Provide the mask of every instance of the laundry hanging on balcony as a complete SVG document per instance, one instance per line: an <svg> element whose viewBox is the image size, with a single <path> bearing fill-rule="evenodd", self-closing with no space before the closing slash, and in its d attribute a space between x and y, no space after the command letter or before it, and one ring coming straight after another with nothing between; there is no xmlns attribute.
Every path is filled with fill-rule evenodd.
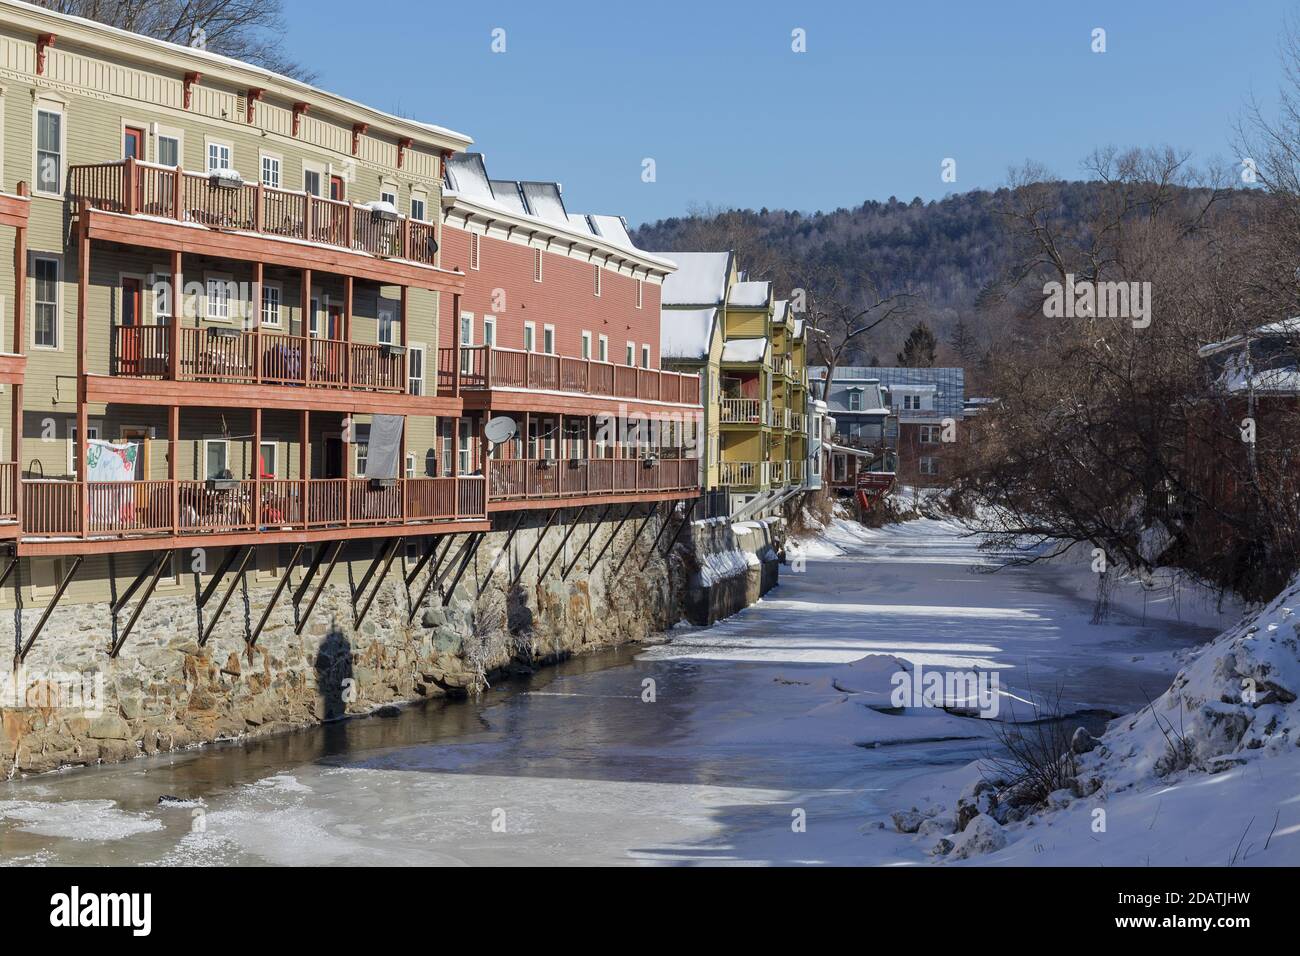
<svg viewBox="0 0 1300 956"><path fill-rule="evenodd" d="M395 479L399 477L401 445L405 418L401 416L377 414L372 416L366 456L366 477L374 480Z"/></svg>
<svg viewBox="0 0 1300 956"><path fill-rule="evenodd" d="M136 465L140 447L137 443L116 444L97 439L90 439L87 443L87 480L94 482L99 481L135 481Z"/></svg>

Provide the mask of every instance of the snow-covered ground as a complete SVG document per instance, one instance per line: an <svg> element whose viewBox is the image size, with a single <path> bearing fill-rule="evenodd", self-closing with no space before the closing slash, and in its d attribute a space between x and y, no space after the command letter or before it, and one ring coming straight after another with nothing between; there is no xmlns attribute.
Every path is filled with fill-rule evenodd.
<svg viewBox="0 0 1300 956"><path fill-rule="evenodd" d="M794 562L766 599L712 629L674 628L670 642L632 653L575 660L472 702L409 710L399 717L351 722L289 737L0 784L0 858L13 863L447 864L462 863L814 863L937 865L930 851L961 793L978 777L976 762L998 748L992 733L1001 721L1030 716L1030 702L1060 684L1066 709L1099 734L1108 716L1130 713L1164 693L1177 670L1207 659L1188 655L1223 626L1211 605L1118 587L1107 623L1091 625L1095 581L1078 560L1004 569L955 523L925 520L872 531L843 521L790 549ZM1223 847L1246 834L1237 862L1296 862L1300 827L1300 770L1292 752L1227 770L1108 793L1106 833L1095 833L1090 799L1005 828L1006 847L966 863L1229 862ZM1000 712L996 721L925 706L892 707L894 675L920 666L998 675ZM914 807L935 814L922 836L895 832L891 814Z"/></svg>

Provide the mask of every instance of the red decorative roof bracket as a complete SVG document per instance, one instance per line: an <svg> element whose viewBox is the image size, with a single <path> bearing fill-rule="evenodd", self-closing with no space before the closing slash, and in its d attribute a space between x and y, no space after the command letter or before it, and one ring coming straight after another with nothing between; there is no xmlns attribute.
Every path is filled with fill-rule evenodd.
<svg viewBox="0 0 1300 956"><path fill-rule="evenodd" d="M364 123L355 123L352 128L352 155L358 155L359 151L360 137L368 131L368 124Z"/></svg>
<svg viewBox="0 0 1300 956"><path fill-rule="evenodd" d="M36 47L36 75L44 75L46 62L46 52L47 48L54 46L57 38L56 34L48 33L38 35Z"/></svg>
<svg viewBox="0 0 1300 956"><path fill-rule="evenodd" d="M405 137L399 139L397 145L397 168L402 169L404 161L404 152L413 147L413 138Z"/></svg>
<svg viewBox="0 0 1300 956"><path fill-rule="evenodd" d="M296 138L299 134L301 117L309 112L309 103L303 102L294 102L293 107L292 134Z"/></svg>
<svg viewBox="0 0 1300 956"><path fill-rule="evenodd" d="M246 122L250 124L254 122L255 114L255 104L262 99L265 94L265 90L260 88L249 88L246 92L246 100L247 104L246 113Z"/></svg>
<svg viewBox="0 0 1300 956"><path fill-rule="evenodd" d="M183 108L187 110L191 108L192 98L192 91L193 85L199 82L202 78L202 74L198 72L188 72L184 74L183 91Z"/></svg>

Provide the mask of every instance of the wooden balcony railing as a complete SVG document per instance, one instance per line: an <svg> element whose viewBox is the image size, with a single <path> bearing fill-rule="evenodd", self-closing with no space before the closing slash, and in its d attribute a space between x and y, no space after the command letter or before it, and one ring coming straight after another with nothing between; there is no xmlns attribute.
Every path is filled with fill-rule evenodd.
<svg viewBox="0 0 1300 956"><path fill-rule="evenodd" d="M672 459L534 459L494 460L489 463L489 492L493 501L596 496L668 491L690 491L699 487L699 460L692 458Z"/></svg>
<svg viewBox="0 0 1300 956"><path fill-rule="evenodd" d="M783 485L786 480L786 462L783 460L774 460L768 463L768 468L769 480L774 485Z"/></svg>
<svg viewBox="0 0 1300 956"><path fill-rule="evenodd" d="M184 381L253 384L294 385L400 393L407 392L406 357L402 350L385 346L217 326L181 327L177 379ZM115 325L113 331L111 374L127 377L164 379L169 376L169 326Z"/></svg>
<svg viewBox="0 0 1300 956"><path fill-rule="evenodd" d="M15 497L17 490L17 465L13 462L0 462L0 522L11 522L16 518Z"/></svg>
<svg viewBox="0 0 1300 956"><path fill-rule="evenodd" d="M768 419L768 408L767 403L757 399L725 398L721 400L721 422L726 423L757 424L766 424Z"/></svg>
<svg viewBox="0 0 1300 956"><path fill-rule="evenodd" d="M336 246L381 257L405 260L431 266L436 265L435 225L362 205L236 180L221 180L210 175L131 160L68 167L69 196L86 201L92 208L115 213L150 216L212 227Z"/></svg>
<svg viewBox="0 0 1300 956"><path fill-rule="evenodd" d="M757 488L768 483L768 462L753 462L721 461L720 466L720 483L725 486L740 488Z"/></svg>
<svg viewBox="0 0 1300 956"><path fill-rule="evenodd" d="M41 537L101 537L165 534L246 533L394 525L484 517L486 513L485 482L481 476L399 479L389 484L373 483L366 478L214 482L187 480L163 480L90 482L87 489L88 507L83 526L80 504L81 481L27 480L23 481L23 535Z"/></svg>
<svg viewBox="0 0 1300 956"><path fill-rule="evenodd" d="M699 405L699 376L668 371L643 369L586 359L486 346L462 346L439 349L438 388L443 394L456 394L460 391L499 388L527 389L692 405Z"/></svg>

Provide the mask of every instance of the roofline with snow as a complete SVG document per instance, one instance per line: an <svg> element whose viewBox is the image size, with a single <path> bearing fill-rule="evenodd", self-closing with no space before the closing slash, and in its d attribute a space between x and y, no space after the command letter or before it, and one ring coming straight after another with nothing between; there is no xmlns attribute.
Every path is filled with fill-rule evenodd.
<svg viewBox="0 0 1300 956"><path fill-rule="evenodd" d="M258 88L292 101L315 101L326 112L350 124L363 122L397 137L418 137L435 148L462 151L474 142L470 136L443 127L396 116L261 67L226 56L153 38L83 18L60 13L17 0L0 0L0 24L18 32L51 33L59 38L61 46L70 43L138 61L147 68L157 71L160 61L173 63L179 74L189 71L202 73L204 79L225 82L235 87Z"/></svg>

